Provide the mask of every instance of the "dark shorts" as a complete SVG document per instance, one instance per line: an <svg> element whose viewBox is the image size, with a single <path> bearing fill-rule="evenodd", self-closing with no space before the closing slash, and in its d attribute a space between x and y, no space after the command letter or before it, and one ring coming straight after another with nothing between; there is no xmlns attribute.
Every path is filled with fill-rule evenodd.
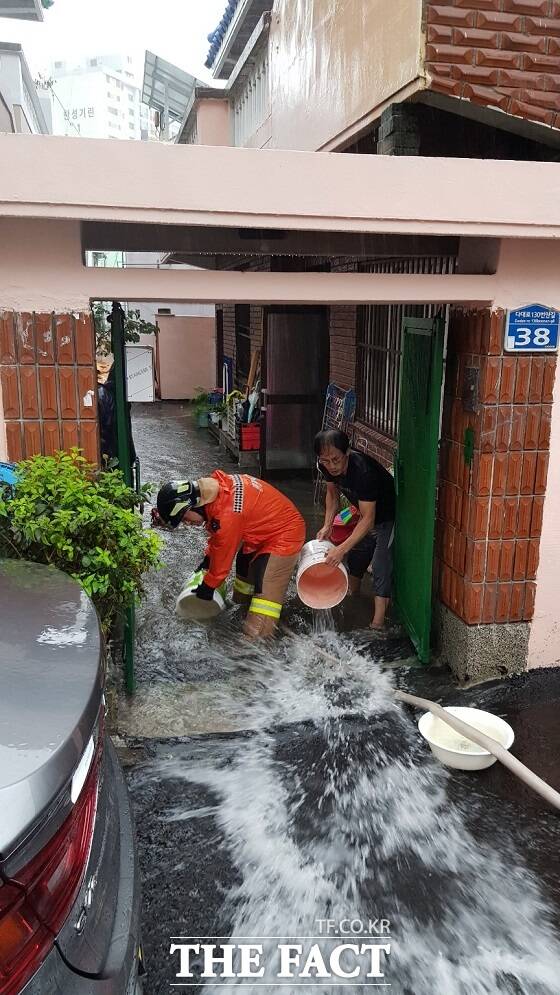
<svg viewBox="0 0 560 995"><path fill-rule="evenodd" d="M346 560L348 569L351 576L361 579L373 560L373 584L374 596L391 598L393 567L393 555L394 521L381 523L370 533L363 538L348 554Z"/></svg>

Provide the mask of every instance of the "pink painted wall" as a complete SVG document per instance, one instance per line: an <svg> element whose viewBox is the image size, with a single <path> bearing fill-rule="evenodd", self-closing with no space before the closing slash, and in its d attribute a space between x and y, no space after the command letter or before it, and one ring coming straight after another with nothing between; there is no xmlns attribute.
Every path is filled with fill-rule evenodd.
<svg viewBox="0 0 560 995"><path fill-rule="evenodd" d="M423 36L422 31L423 0L312 0L275 0L270 33L273 145L278 148L316 149L336 147L379 114L384 102L403 98L423 86L422 71Z"/></svg>
<svg viewBox="0 0 560 995"><path fill-rule="evenodd" d="M197 110L197 122L198 140L201 145L210 146L231 146L230 106L228 100L207 99L201 98Z"/></svg>
<svg viewBox="0 0 560 995"><path fill-rule="evenodd" d="M198 388L210 389L215 386L216 372L216 346L215 321L214 317L176 316L158 316L159 334L160 380L162 399L189 399L196 395Z"/></svg>
<svg viewBox="0 0 560 995"><path fill-rule="evenodd" d="M319 301L329 304L442 301L488 304L507 308L534 301L560 308L560 240L515 239L504 241L496 275L416 275L349 273L310 273L215 271L191 269L87 268L82 265L79 221L0 217L0 308L19 311L62 312L87 308L91 299L147 301L188 301L211 304L245 302L260 303L313 304ZM423 231L422 224L416 222L416 231Z"/></svg>
<svg viewBox="0 0 560 995"><path fill-rule="evenodd" d="M558 579L560 568L560 371L557 371L553 399L550 442L549 464L540 543L540 558L536 581L536 593L534 613L530 631L528 663L529 668L560 665L560 600Z"/></svg>
<svg viewBox="0 0 560 995"><path fill-rule="evenodd" d="M17 311L62 312L87 308L90 300L161 301L193 302L203 304L250 302L256 303L315 304L319 301L329 304L388 302L397 301L470 301L492 303L498 280L492 276L472 276L396 275L357 273L324 273L246 272L225 270L114 268L86 268L81 262L80 221L39 218L4 218L0 217L0 308Z"/></svg>

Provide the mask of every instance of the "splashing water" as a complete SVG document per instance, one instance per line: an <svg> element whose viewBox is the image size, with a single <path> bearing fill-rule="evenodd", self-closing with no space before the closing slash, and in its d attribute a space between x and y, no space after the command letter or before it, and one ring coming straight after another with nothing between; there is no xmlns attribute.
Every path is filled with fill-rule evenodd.
<svg viewBox="0 0 560 995"><path fill-rule="evenodd" d="M209 787L216 801L215 816L241 880L228 894L225 911L235 923L230 942L248 942L247 937L275 937L274 944L318 935L317 919L369 921L381 916L391 920L391 953L383 968L394 995L557 995L560 942L553 926L553 913L535 876L528 870L501 823L482 840L474 837L469 821L477 783L466 784L465 801L447 798L449 773L428 756L412 721L392 696L392 677L338 636L327 632L315 637L292 637L272 651L250 649L238 656L246 672L245 725L254 735L227 746L222 758L203 757L187 769L176 758L159 762L156 774ZM296 979L289 989L276 981L277 960L269 957L259 991L284 993L299 988ZM329 995L358 984L341 979L324 985L312 976L314 995ZM217 993L223 982L206 982L209 993ZM231 979L228 987L248 985L240 979ZM329 942L322 940L321 949L328 959ZM181 819L180 805L170 818Z"/></svg>
<svg viewBox="0 0 560 995"><path fill-rule="evenodd" d="M312 631L315 636L321 634L334 630L334 625L333 615L331 609L320 609L322 610L312 609Z"/></svg>

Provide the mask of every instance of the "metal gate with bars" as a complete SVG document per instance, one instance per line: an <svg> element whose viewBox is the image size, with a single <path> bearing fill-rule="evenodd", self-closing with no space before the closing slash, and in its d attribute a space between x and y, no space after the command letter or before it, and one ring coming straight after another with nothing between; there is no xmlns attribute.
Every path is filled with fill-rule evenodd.
<svg viewBox="0 0 560 995"><path fill-rule="evenodd" d="M322 430L337 429L347 432L354 419L356 404L356 395L354 389L346 390L331 382L327 389L321 427ZM319 504L323 494L325 483L321 473L316 465L314 471L315 475L314 496L314 504Z"/></svg>
<svg viewBox="0 0 560 995"><path fill-rule="evenodd" d="M356 419L366 424L382 435L396 440L398 427L401 363L403 332L403 317L431 318L446 308L436 303L426 305L394 304L360 306L357 310L356 385L357 400ZM456 256L430 256L422 257L387 259L360 264L359 272L415 274L453 274L456 268Z"/></svg>

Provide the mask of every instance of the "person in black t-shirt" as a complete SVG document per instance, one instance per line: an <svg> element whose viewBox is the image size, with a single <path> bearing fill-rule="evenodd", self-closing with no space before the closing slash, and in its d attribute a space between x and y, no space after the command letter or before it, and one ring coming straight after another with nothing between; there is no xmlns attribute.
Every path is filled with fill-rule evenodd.
<svg viewBox="0 0 560 995"><path fill-rule="evenodd" d="M345 433L336 430L318 432L314 442L314 449L318 459L318 466L327 483L326 507L324 524L317 534L317 539L327 540L331 537L333 522L340 509L340 497L343 493L352 505L359 509L360 517L350 536L327 555L326 562L337 566L345 557L349 573L349 588L352 593L358 593L363 577L373 557L374 614L370 627L382 630L391 594L393 559L392 554L395 511L395 493L393 477L381 464L368 455L351 450L349 440Z"/></svg>

